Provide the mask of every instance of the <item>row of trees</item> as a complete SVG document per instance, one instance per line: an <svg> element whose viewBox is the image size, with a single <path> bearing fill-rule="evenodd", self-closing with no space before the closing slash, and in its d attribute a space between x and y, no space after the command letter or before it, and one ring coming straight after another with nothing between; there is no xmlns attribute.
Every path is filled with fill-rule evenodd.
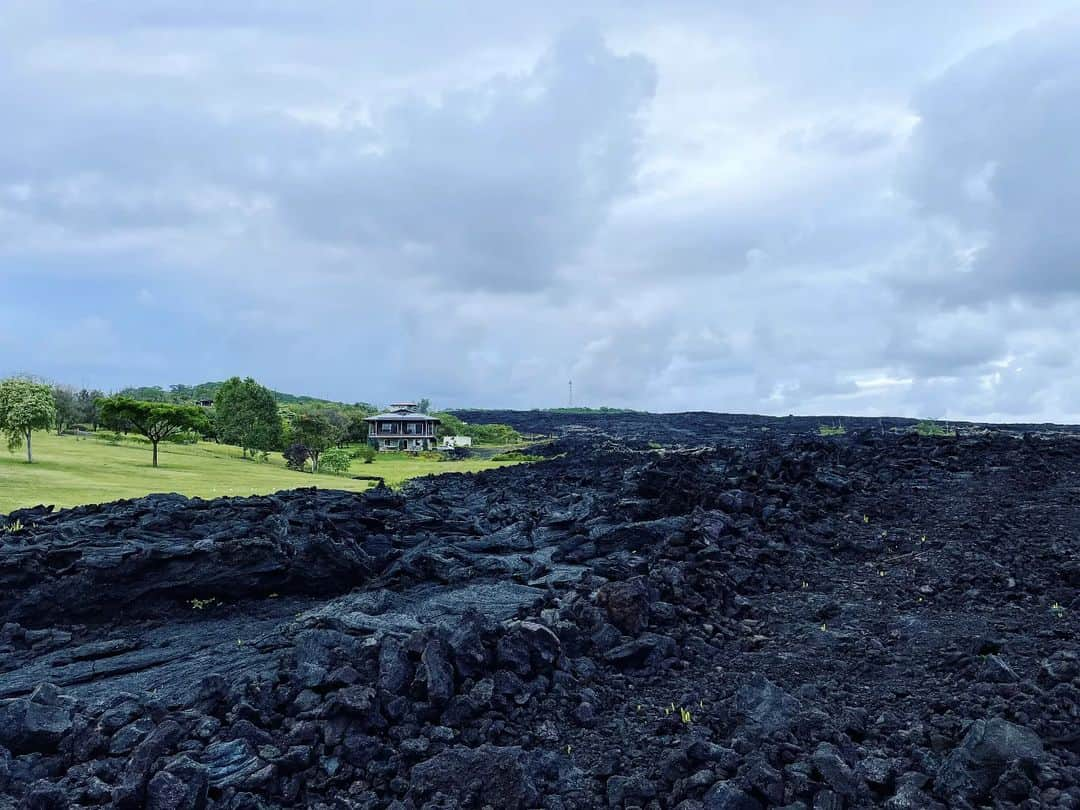
<svg viewBox="0 0 1080 810"><path fill-rule="evenodd" d="M53 385L51 391L56 411L54 426L58 435L78 425L85 425L95 430L101 425L100 412L96 402L105 397L104 392L94 389L85 389L77 390L69 386Z"/></svg>
<svg viewBox="0 0 1080 810"><path fill-rule="evenodd" d="M9 451L26 446L28 463L33 461L32 432L56 427L58 434L80 425L142 435L152 446L153 466L158 466L159 443L185 434L239 446L244 457L281 451L290 467L318 472L325 461L326 470L343 472L354 455L374 455L366 446L352 453L339 449L351 444L367 445L368 427L365 419L378 409L365 403L348 405L292 396L283 404L282 396L250 378L233 377L223 382L192 386L128 389L112 397L95 390L81 390L19 378L0 381L0 431L7 439ZM440 435L468 435L483 443L509 444L521 437L506 425L467 424L449 414L440 412ZM212 397L212 408L194 404ZM429 400L420 400L421 411L429 411Z"/></svg>
<svg viewBox="0 0 1080 810"><path fill-rule="evenodd" d="M347 443L366 443L368 425L363 419L376 411L369 405L337 405L296 397L283 406L277 394L252 379L235 377L217 385L192 387L174 386L167 394L160 389L128 389L132 393L149 394L151 400L125 394L107 396L100 391L80 390L17 377L0 382L0 432L7 440L9 451L26 446L28 463L33 461L32 432L55 427L58 434L79 425L141 435L152 444L153 465L158 467L159 443L186 433L242 447L244 456L292 449L285 458L309 461L313 471L318 471L323 452ZM203 396L212 390L215 400L210 408L182 401L191 395Z"/></svg>

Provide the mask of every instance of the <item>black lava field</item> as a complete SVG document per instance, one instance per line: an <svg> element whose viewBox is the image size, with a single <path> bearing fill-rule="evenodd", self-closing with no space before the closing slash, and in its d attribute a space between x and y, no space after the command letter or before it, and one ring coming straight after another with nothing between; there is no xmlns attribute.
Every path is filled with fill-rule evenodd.
<svg viewBox="0 0 1080 810"><path fill-rule="evenodd" d="M361 495L314 489L209 501L164 495L55 512L42 506L0 518L0 808L427 808L631 808L697 810L892 808L1080 808L1080 437L1065 429L962 427L959 436L920 436L901 420L847 420L845 435L817 436L818 421L727 416L498 412L465 418L502 421L554 439L538 447L547 460L473 475L446 475Z"/></svg>

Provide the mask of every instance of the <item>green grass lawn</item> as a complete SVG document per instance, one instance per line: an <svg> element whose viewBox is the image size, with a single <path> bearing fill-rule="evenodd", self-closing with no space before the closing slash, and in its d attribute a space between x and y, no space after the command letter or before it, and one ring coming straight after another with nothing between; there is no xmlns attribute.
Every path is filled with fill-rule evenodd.
<svg viewBox="0 0 1080 810"><path fill-rule="evenodd" d="M238 447L208 443L181 445L161 443L158 469L152 468L150 445L128 441L113 445L95 437L79 438L38 432L33 435L34 464L26 464L25 448L10 454L0 445L0 513L44 503L64 507L142 496L154 492L173 492L206 498L272 493L278 490L309 486L356 491L366 490L374 482L353 480L348 476L302 473L286 469L280 453L272 453L268 462L244 460ZM393 453L382 454L370 465L355 460L348 475L382 475L389 486L398 486L407 479L434 473L479 471L512 464L479 459L445 462Z"/></svg>

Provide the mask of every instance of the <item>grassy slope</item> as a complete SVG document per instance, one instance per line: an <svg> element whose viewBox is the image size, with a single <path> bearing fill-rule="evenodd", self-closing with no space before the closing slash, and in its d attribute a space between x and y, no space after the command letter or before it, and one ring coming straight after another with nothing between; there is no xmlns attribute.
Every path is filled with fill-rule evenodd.
<svg viewBox="0 0 1080 810"><path fill-rule="evenodd" d="M186 446L161 443L159 469L152 469L150 445L130 443L112 445L95 438L58 437L52 434L35 433L33 439L35 462L31 466L25 463L25 449L9 454L0 446L0 513L43 503L63 507L135 497L154 492L174 492L207 498L231 495L252 495L305 486L362 491L372 484L342 476L302 474L285 468L280 454L272 454L269 462L242 460L240 448L210 443ZM382 475L392 487L407 479L433 473L477 471L507 465L480 459L442 462L389 453L370 464L354 462L350 475Z"/></svg>

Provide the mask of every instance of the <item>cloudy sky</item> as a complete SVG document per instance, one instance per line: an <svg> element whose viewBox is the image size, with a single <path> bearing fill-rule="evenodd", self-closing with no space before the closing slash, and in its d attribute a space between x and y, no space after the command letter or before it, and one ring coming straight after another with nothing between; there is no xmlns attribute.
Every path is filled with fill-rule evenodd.
<svg viewBox="0 0 1080 810"><path fill-rule="evenodd" d="M571 3L139 0L103 2L4 0L0 27L0 375L25 371L78 385L170 384L250 374L277 389L374 402L427 395L439 405L532 407L565 404L569 378L578 404L774 413L850 413L1009 420L1080 420L1080 11L1066 2L614 2Z"/></svg>

